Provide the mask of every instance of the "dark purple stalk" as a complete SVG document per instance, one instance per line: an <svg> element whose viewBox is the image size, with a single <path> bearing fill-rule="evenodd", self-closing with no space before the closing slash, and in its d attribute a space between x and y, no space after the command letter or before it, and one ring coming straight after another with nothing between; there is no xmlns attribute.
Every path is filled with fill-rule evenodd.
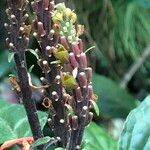
<svg viewBox="0 0 150 150"><path fill-rule="evenodd" d="M61 76L60 75L60 68L61 67L56 64L52 64L50 63L56 60L51 51L58 43L58 35L53 35L53 30L52 26L53 26L51 18L51 12L53 11L54 7L54 1L52 0L41 0L37 1L34 1L32 4L34 10L37 16L37 18L34 22L35 28L38 31L34 33L34 35L37 39L39 43L40 47L40 55L39 53L40 58L40 62L39 63L45 75L45 77L44 77L48 82L49 86L47 90L48 94L48 97L52 100L52 104L54 109L53 115L49 118L52 119L54 132L55 132L55 136L60 138L61 139L58 145L65 148L67 144L68 140L68 131L66 114L66 110L64 106L63 96L62 91L62 86L61 81L58 81L59 83L56 82L56 78ZM54 97L53 93L56 93L58 98L56 100ZM42 62L46 62L46 64L44 63Z"/></svg>
<svg viewBox="0 0 150 150"><path fill-rule="evenodd" d="M43 136L42 133L39 122L39 120L37 115L37 111L36 107L35 102L32 98L32 92L30 87L29 84L28 76L27 71L25 64L25 56L24 52L17 52L16 54L15 52L14 58L16 66L19 82L20 87L21 89L23 104L25 108L26 112L29 122L34 139L35 141Z"/></svg>
<svg viewBox="0 0 150 150"><path fill-rule="evenodd" d="M29 80L28 75L26 64L25 52L28 46L30 32L29 32L24 29L28 26L25 25L25 20L27 19L28 15L29 14L25 14L25 6L27 5L27 1L25 0L8 0L8 9L6 10L8 17L10 21L10 25L6 24L5 25L5 26L8 30L9 36L6 40L7 44L8 44L10 49L14 54L14 58L16 66L18 78L19 85L21 90L23 104L26 112L31 129L33 136L34 140L36 140L42 137L43 137L38 117L37 112L35 101L32 97L32 93L31 88L29 84ZM42 150L42 146L38 148Z"/></svg>

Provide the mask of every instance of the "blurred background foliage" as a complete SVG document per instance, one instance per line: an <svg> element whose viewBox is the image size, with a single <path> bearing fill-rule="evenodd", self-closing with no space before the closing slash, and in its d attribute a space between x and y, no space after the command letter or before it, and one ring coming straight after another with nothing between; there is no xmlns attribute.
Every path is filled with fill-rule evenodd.
<svg viewBox="0 0 150 150"><path fill-rule="evenodd" d="M88 57L90 65L94 70L93 80L95 92L99 97L98 101L98 105L101 113L99 117L95 116L94 121L108 129L114 125L113 120L117 118L125 119L129 112L138 105L139 102L150 93L150 0L65 0L66 5L74 9L78 15L78 23L85 25L85 32L82 36L85 43L85 50L92 46L96 47L88 53ZM10 89L7 79L8 75L9 74L14 72L14 65L7 62L7 58L8 53L6 52L7 48L5 44L5 40L7 33L3 26L4 22L7 21L5 13L6 4L6 0L1 0L0 3L0 74L0 97L6 99L6 91ZM37 76L42 76L40 68L36 65L36 59L32 54L27 54L29 67L34 64L33 74ZM38 48L37 44L31 35L30 48ZM127 75L131 75L131 79L126 80ZM64 0L56 0L56 2L64 2ZM8 93L7 99L11 99ZM132 72L133 67L137 68ZM112 129L108 131L112 133ZM33 14L30 20L32 21ZM4 90L5 86L6 90Z"/></svg>

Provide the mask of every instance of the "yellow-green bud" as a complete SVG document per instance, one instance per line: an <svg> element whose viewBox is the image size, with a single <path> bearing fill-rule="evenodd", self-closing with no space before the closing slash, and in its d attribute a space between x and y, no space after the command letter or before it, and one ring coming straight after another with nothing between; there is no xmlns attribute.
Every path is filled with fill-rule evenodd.
<svg viewBox="0 0 150 150"><path fill-rule="evenodd" d="M68 19L70 19L70 17L72 13L71 9L70 8L66 8L64 11L64 16Z"/></svg>
<svg viewBox="0 0 150 150"><path fill-rule="evenodd" d="M77 16L73 11L70 16L70 19L72 23L75 23L77 19Z"/></svg>
<svg viewBox="0 0 150 150"><path fill-rule="evenodd" d="M63 14L58 12L54 12L53 17L52 18L54 23L61 23L59 22L63 21Z"/></svg>

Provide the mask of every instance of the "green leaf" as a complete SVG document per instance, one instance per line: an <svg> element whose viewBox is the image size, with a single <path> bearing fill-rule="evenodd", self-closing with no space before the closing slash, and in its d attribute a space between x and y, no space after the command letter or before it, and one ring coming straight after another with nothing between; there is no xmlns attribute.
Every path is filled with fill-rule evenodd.
<svg viewBox="0 0 150 150"><path fill-rule="evenodd" d="M119 150L150 150L150 114L150 96L148 96L137 108L131 111L126 120L123 131L122 132L119 142Z"/></svg>
<svg viewBox="0 0 150 150"><path fill-rule="evenodd" d="M137 105L137 101L125 90L121 88L118 84L111 80L103 76L97 74L93 74L93 83L94 91L98 96L99 100L98 98L97 104L100 110L101 110L101 114L105 116L114 117L120 117L125 118L131 110L135 108Z"/></svg>
<svg viewBox="0 0 150 150"><path fill-rule="evenodd" d="M14 62L9 63L7 60L9 52L8 54L8 51L2 51L4 52L0 53L0 78L9 72L13 70L14 66Z"/></svg>
<svg viewBox="0 0 150 150"><path fill-rule="evenodd" d="M69 115L70 113L71 116L74 115L74 111L72 107L73 106L71 106L67 104L65 104L65 105L67 109L67 114Z"/></svg>
<svg viewBox="0 0 150 150"><path fill-rule="evenodd" d="M35 149L34 148L43 144L45 144L50 141L50 137L48 136L41 138L37 140L32 144L31 149Z"/></svg>
<svg viewBox="0 0 150 150"><path fill-rule="evenodd" d="M92 100L93 101L91 101L95 112L98 117L100 113L99 112L99 108L96 102Z"/></svg>
<svg viewBox="0 0 150 150"><path fill-rule="evenodd" d="M31 49L26 49L29 50L38 60L39 58L39 57L35 50Z"/></svg>
<svg viewBox="0 0 150 150"><path fill-rule="evenodd" d="M58 147L59 148L55 148L55 150L66 150L64 148Z"/></svg>
<svg viewBox="0 0 150 150"><path fill-rule="evenodd" d="M8 61L9 63L13 60L14 56L14 52L9 52L8 55Z"/></svg>
<svg viewBox="0 0 150 150"><path fill-rule="evenodd" d="M102 128L97 125L93 122L92 121L88 127L86 127L84 135L83 141L86 141L86 145L84 146L83 150L117 150L117 142L113 139L111 137L105 130L105 129Z"/></svg>
<svg viewBox="0 0 150 150"><path fill-rule="evenodd" d="M32 65L29 69L29 73L31 73L34 67L34 65Z"/></svg>
<svg viewBox="0 0 150 150"><path fill-rule="evenodd" d="M31 132L27 118L25 111L23 107L23 106L17 104L13 104L2 100L0 100L0 143L2 143L8 140L9 140L26 136L32 136ZM43 112L38 112L38 114L41 126L43 128L47 120L47 114Z"/></svg>
<svg viewBox="0 0 150 150"><path fill-rule="evenodd" d="M150 0L132 0L137 3L138 3L138 4L143 6L146 7L150 7Z"/></svg>

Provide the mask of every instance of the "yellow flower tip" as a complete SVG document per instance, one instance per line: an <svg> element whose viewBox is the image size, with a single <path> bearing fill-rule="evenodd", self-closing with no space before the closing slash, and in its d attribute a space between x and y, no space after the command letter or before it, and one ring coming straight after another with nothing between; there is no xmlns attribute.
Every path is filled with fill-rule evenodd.
<svg viewBox="0 0 150 150"><path fill-rule="evenodd" d="M77 16L73 11L70 16L70 19L72 23L75 23L77 19Z"/></svg>
<svg viewBox="0 0 150 150"><path fill-rule="evenodd" d="M58 3L60 4L55 5L55 9L59 11L59 12L63 12L66 8L64 1L63 3Z"/></svg>
<svg viewBox="0 0 150 150"><path fill-rule="evenodd" d="M63 14L59 12L56 11L56 13L55 11L52 17L53 22L57 24L58 24L63 21Z"/></svg>
<svg viewBox="0 0 150 150"><path fill-rule="evenodd" d="M64 11L64 15L66 18L70 18L71 14L72 14L72 10L70 8L66 8Z"/></svg>

